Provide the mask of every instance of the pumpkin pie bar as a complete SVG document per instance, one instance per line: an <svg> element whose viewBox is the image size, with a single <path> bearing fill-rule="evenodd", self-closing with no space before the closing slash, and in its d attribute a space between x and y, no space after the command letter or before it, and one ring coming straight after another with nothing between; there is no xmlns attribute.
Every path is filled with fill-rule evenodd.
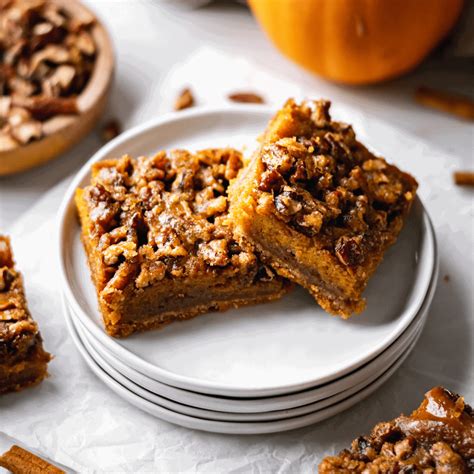
<svg viewBox="0 0 474 474"><path fill-rule="evenodd" d="M362 294L371 276L381 261L387 248L395 242L415 197L417 186L415 179L372 153L358 141L351 126L331 120L328 101L308 101L298 104L290 99L270 122L261 139L261 146L232 185L229 191L231 205L229 215L237 235L253 243L265 262L271 265L277 273L307 288L325 310L345 318L364 309L365 303Z"/></svg>
<svg viewBox="0 0 474 474"><path fill-rule="evenodd" d="M91 183L84 188L77 190L76 201L82 226L82 237L106 330L111 336L122 337L135 332L161 327L175 320L187 319L206 312L271 301L281 297L289 287L289 283L275 274L273 270L258 259L251 245L243 240L237 243L230 228L226 225L228 208L227 191L229 183L243 166L242 155L233 149L210 149L195 153L179 150L159 153L152 157L110 159L93 164Z"/></svg>
<svg viewBox="0 0 474 474"><path fill-rule="evenodd" d="M44 350L41 336L36 322L32 319L27 307L22 278L15 268L9 238L0 235L0 394L20 390L28 386L41 382L47 375L47 365L52 356Z"/></svg>
<svg viewBox="0 0 474 474"><path fill-rule="evenodd" d="M354 440L350 449L343 450L339 455L325 458L319 466L319 474L374 473L437 473L466 474L474 472L474 413L471 407L465 404L463 397L456 395L441 387L436 387L428 392L420 406L409 416L403 415L389 422L383 422L376 425L369 436L361 436Z"/></svg>

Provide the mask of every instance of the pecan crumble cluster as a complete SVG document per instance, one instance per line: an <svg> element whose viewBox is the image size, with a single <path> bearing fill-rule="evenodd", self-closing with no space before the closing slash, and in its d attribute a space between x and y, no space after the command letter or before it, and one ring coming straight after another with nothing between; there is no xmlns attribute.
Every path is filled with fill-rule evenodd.
<svg viewBox="0 0 474 474"><path fill-rule="evenodd" d="M405 213L407 206L414 198L415 180L380 158L373 155L357 140L351 126L331 120L329 113L330 101L306 102L298 110L301 122L309 122L314 126L299 131L298 136L283 137L262 146L261 157L264 169L257 187L264 193L259 204L270 206L277 217L287 223L295 230L309 237L317 235L322 247L334 252L343 265L354 266L364 263L364 258L371 250L372 234L386 232L391 223Z"/></svg>
<svg viewBox="0 0 474 474"><path fill-rule="evenodd" d="M235 177L243 164L241 154L231 149L204 150L193 154L178 149L168 154L161 152L154 156L135 159L125 156L118 160L99 162L95 167L91 185L85 188L84 198L89 208L89 214L94 233L99 237L99 251L103 256L106 272L107 288L123 288L133 279L137 288L145 288L158 282L166 276L176 278L190 278L221 272L259 279L273 279L273 271L259 264L253 251L236 242L231 231L226 224L228 202L226 192L229 181Z"/></svg>
<svg viewBox="0 0 474 474"><path fill-rule="evenodd" d="M0 0L0 151L5 151L41 138L45 133L45 121L57 115L77 114L76 96L82 92L88 82L93 70L96 54L96 45L90 30L95 20L92 16L73 17L53 2L46 0Z"/></svg>
<svg viewBox="0 0 474 474"><path fill-rule="evenodd" d="M12 361L26 352L31 345L38 332L37 324L29 318L29 315L24 306L24 297L22 289L20 286L20 277L17 271L13 267L13 258L9 247L6 240L0 236L0 360L3 362Z"/></svg>
<svg viewBox="0 0 474 474"><path fill-rule="evenodd" d="M41 336L36 322L32 319L27 307L22 278L19 272L15 270L9 239L0 234L0 394L17 390L40 381L47 375L47 363L51 360L51 356L43 350Z"/></svg>
<svg viewBox="0 0 474 474"><path fill-rule="evenodd" d="M436 387L429 391L419 408L409 416L401 416L389 422L382 422L375 426L369 436L362 436L354 440L350 450L344 450L337 456L325 458L319 466L319 474L351 473L435 473L466 474L474 471L474 413L471 407L465 404L463 398L441 387Z"/></svg>

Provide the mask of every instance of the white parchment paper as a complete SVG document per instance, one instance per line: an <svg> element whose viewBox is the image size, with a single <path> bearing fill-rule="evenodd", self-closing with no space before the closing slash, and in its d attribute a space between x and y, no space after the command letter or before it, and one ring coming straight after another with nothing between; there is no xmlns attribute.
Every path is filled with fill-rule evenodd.
<svg viewBox="0 0 474 474"><path fill-rule="evenodd" d="M40 325L46 348L56 356L50 367L51 377L36 388L0 398L0 430L53 459L80 472L219 472L240 473L287 472L292 473L313 472L322 457L340 450L359 434L366 432L377 422L411 410L419 404L425 391L440 384L464 395L467 401L474 402L473 311L473 191L453 186L451 174L461 163L457 157L447 155L366 115L363 110L354 110L350 117L357 131L390 160L413 173L420 182L420 194L434 222L438 238L441 267L437 291L424 333L412 354L393 377L374 394L348 411L322 423L292 432L261 436L234 436L205 433L178 427L154 418L127 404L95 378L80 357L67 332L61 308L56 258L56 213L67 183L61 183L49 192L8 230L11 235L18 265L25 277L30 310ZM232 57L214 50L203 49L170 72L157 90L150 93L149 100L137 107L124 123L126 127L171 109L176 93L185 86L191 86L200 105L224 104L228 93L246 90L262 94L269 103L280 105L288 97L318 97L318 90L305 90L271 74L242 58ZM337 103L333 111L337 118Z"/></svg>

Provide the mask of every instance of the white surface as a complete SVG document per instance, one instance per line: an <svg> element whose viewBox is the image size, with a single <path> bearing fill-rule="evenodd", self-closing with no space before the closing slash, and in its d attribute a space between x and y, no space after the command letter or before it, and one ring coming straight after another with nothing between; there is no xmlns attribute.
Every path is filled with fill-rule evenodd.
<svg viewBox="0 0 474 474"><path fill-rule="evenodd" d="M230 146L252 150L256 147L258 137L272 116L273 111L261 106L234 106L229 108L205 110L197 109L163 116L155 121L129 130L95 154L74 179L66 193L60 212L59 254L66 298L86 326L119 358L142 373L167 384L194 391L233 397L242 396L252 397L278 395L308 388L330 381L355 369L387 348L410 324L424 300L435 268L435 243L432 227L420 201L416 201L396 244L389 251L366 289L367 307L363 313L348 320L328 316L303 289L297 289L277 302L211 314L167 326L163 330L134 335L124 339L116 339L105 336L95 290L89 276L90 272L81 240L74 199L76 189L90 183L90 165L104 159L129 153L134 156L149 155L163 149L182 147L193 150L215 146ZM339 106L332 116L352 123L356 117L352 111ZM370 137L363 137L365 143L371 147Z"/></svg>
<svg viewBox="0 0 474 474"><path fill-rule="evenodd" d="M113 391L119 396L131 404L160 419L188 428L222 434L250 435L275 433L303 427L322 421L347 409L368 396L390 378L398 368L416 343L417 338L403 355L377 379L357 392L327 407L304 415L296 416L291 418L272 421L250 422L217 421L210 419L191 416L172 410L160 405L148 394L145 399L143 390L132 391L102 370L88 353L81 341L79 335L75 330L70 319L66 315L66 320L72 337L79 351L92 371L99 378Z"/></svg>
<svg viewBox="0 0 474 474"><path fill-rule="evenodd" d="M245 8L223 2L201 10L178 13L161 10L139 0L94 0L91 4L109 27L118 53L116 81L107 117L120 117L125 129L168 109L175 90L191 83L202 105L213 105L228 92L246 89L263 93L268 101L280 106L282 95L302 94L350 104L360 111L355 123L356 131L364 129L387 159L402 159L407 149L417 160L404 165L420 181L420 194L435 224L441 263L439 284L425 329L416 348L397 373L370 397L344 413L314 426L280 434L246 437L217 435L185 429L157 420L120 399L90 372L68 336L61 312L55 250L53 218L67 185L62 184L41 200L46 191L79 167L97 150L100 141L94 133L64 157L37 170L14 177L0 179L0 229L13 235L17 259L25 277L30 307L41 328L47 346L56 356L50 367L51 377L36 389L0 398L0 429L46 455L81 472L205 472L312 473L322 457L346 447L357 435L368 432L374 424L411 411L421 400L423 392L440 383L465 396L467 401L474 404L474 370L473 191L452 185L452 170L474 168L472 124L416 105L411 97L415 87L424 84L473 94L472 65L431 61L403 79L376 86L359 88L337 86L307 75L281 57L261 34ZM366 127L366 114L376 115L384 120L373 128ZM204 46L224 50L223 54L200 49Z"/></svg>
<svg viewBox="0 0 474 474"><path fill-rule="evenodd" d="M330 406L349 397L363 389L378 378L394 364L388 364L382 371L373 373L367 378L348 389L334 394L320 401L305 405L301 404L293 409L274 411L267 411L260 413L238 413L207 410L179 403L175 400L165 398L134 383L115 369L99 355L92 344L93 340L87 339L87 332L78 321L74 322L74 316L68 313L69 323L75 325L75 329L83 346L95 363L105 372L122 386L137 395L153 403L181 414L217 421L235 421L250 422L271 421L290 418L311 413ZM395 358L390 361L395 364L400 357L400 364L413 348L415 340L417 340L421 332L421 327L418 327L414 334L407 341L407 347Z"/></svg>

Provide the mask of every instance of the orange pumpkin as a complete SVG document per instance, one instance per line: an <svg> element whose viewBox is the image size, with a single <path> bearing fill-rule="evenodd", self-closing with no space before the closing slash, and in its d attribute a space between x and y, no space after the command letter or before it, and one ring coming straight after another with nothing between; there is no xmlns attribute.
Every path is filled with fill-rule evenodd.
<svg viewBox="0 0 474 474"><path fill-rule="evenodd" d="M331 80L351 84L369 84L398 76L417 66L452 28L462 9L463 0L248 0L257 19L277 47L287 56L305 68Z"/></svg>

